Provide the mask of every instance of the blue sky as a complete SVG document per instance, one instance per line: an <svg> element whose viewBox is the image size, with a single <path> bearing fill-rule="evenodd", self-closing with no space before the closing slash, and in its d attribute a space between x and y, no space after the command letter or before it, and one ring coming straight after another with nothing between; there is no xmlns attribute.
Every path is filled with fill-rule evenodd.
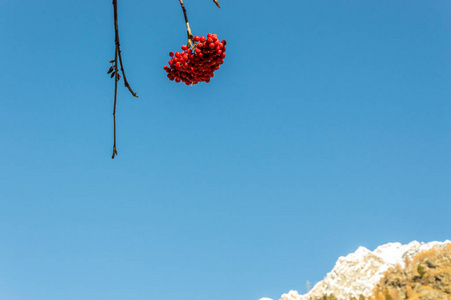
<svg viewBox="0 0 451 300"><path fill-rule="evenodd" d="M0 78L0 299L124 299L253 300L264 296L276 299L293 288L305 293L307 279L313 284L330 272L337 258L364 246L371 249L388 242L444 240L451 237L451 86L451 3L447 1L284 1L275 3L231 0L221 2L221 11L210 1L185 1L193 34L216 33L228 42L226 60L210 83L189 87L169 81L162 68L169 59L168 53L186 43L185 22L178 1L119 1L119 21L124 63L130 84L140 97L135 100L122 85L119 89L117 121L118 156L112 161L113 82L106 73L114 54L113 7L110 1L58 1L0 0L1 73Z"/></svg>

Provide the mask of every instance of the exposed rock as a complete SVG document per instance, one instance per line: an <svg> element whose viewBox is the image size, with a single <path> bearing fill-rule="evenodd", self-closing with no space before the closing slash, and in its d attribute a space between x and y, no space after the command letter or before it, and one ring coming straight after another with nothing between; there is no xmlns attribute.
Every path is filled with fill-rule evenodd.
<svg viewBox="0 0 451 300"><path fill-rule="evenodd" d="M451 263L446 272L442 270L443 265L449 263L446 255L439 255L433 259L428 259L421 257L421 267L412 267L410 281L416 284L408 286L402 274L406 275L405 269L407 264L411 267L413 258L417 258L419 253L425 253L432 249L443 250L448 244L451 250L451 241L440 242L421 243L414 241L406 245L399 243L390 243L382 245L371 251L364 247L360 247L353 253L339 258L331 272L328 273L324 279L316 284L310 292L304 295L299 295L297 291L291 291L281 296L280 300L339 299L362 299L372 296L377 285L384 279L388 270L397 270L392 273L392 277L386 280L384 287L389 287L385 296L382 292L379 299L406 299L406 293L415 294L416 298L411 299L427 300L432 299L443 299L451 300ZM387 298L389 290L391 294Z"/></svg>
<svg viewBox="0 0 451 300"><path fill-rule="evenodd" d="M385 272L390 268L397 266L397 265L404 269L406 261L410 260L419 253L427 251L431 249L442 249L451 242L451 241L439 242L421 243L414 241L406 245L399 243L390 243L377 247L373 252L363 247L359 247L357 251L344 257L340 257L331 272L327 274L324 280L316 284L310 292L303 296L307 298L317 298L323 295L328 295L333 294L339 299L349 299L354 298L358 299L362 295L367 298L372 294L374 288L384 276Z"/></svg>
<svg viewBox="0 0 451 300"><path fill-rule="evenodd" d="M427 251L421 252L412 258L407 260L404 267L398 266L390 269L384 274L384 278L376 285L371 298L379 300L416 299L425 300L440 299L451 300L451 243L444 247L434 247Z"/></svg>

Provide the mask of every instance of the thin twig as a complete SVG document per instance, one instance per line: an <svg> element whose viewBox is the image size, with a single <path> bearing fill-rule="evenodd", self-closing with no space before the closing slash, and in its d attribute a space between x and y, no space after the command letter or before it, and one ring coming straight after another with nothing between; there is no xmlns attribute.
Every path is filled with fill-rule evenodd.
<svg viewBox="0 0 451 300"><path fill-rule="evenodd" d="M121 66L121 69L124 81L124 84L129 90L134 97L138 97L138 96L131 88L126 78L125 71L123 66L121 52L120 47L119 32L118 21L117 4L117 0L113 0L114 11L114 15L115 35L115 43L118 50L119 61Z"/></svg>
<svg viewBox="0 0 451 300"><path fill-rule="evenodd" d="M116 143L116 115L117 95L117 88L119 77L117 64L118 54L118 48L116 45L115 56L115 62L114 66L115 72L115 82L114 101L114 107L113 111L114 125L114 141L112 158L113 160L116 154L117 156Z"/></svg>
<svg viewBox="0 0 451 300"><path fill-rule="evenodd" d="M186 10L184 5L183 0L179 0L181 6L183 11L186 24L187 32L188 39L187 46L190 47L194 46L193 35L192 35L188 20Z"/></svg>
<svg viewBox="0 0 451 300"><path fill-rule="evenodd" d="M221 9L219 2L217 0L213 0L213 1L219 9L220 7Z"/></svg>
<svg viewBox="0 0 451 300"><path fill-rule="evenodd" d="M125 71L123 65L120 47L119 33L118 20L117 4L117 0L111 0L114 8L114 17L115 39L115 47L114 70L115 83L114 102L113 116L114 120L114 141L112 159L117 155L116 144L116 117L117 95L117 87L120 76L118 70L118 57L124 82L125 88L126 86L134 97L139 97L131 88L126 78Z"/></svg>
<svg viewBox="0 0 451 300"><path fill-rule="evenodd" d="M122 74L123 74L124 86L128 88L131 93L134 97L138 97L138 96L131 88L126 78L124 69L122 61L121 51L119 45L118 46L118 51L119 49L118 55L121 68Z"/></svg>

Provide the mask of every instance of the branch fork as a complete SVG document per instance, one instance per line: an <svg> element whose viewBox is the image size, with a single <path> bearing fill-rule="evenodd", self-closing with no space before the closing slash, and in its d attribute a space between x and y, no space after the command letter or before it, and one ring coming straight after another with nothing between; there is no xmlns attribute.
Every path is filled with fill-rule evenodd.
<svg viewBox="0 0 451 300"><path fill-rule="evenodd" d="M121 55L119 35L118 21L117 4L117 0L113 0L112 3L114 7L114 17L115 39L115 56L111 63L113 64L108 73L112 73L112 75L115 79L114 102L113 114L114 124L114 143L113 147L112 160L118 154L116 148L116 118L117 96L117 88L118 82L121 76L119 75L118 66L118 60L119 62L121 71L124 82L124 85L130 92L135 98L139 96L133 91L128 82L126 77Z"/></svg>

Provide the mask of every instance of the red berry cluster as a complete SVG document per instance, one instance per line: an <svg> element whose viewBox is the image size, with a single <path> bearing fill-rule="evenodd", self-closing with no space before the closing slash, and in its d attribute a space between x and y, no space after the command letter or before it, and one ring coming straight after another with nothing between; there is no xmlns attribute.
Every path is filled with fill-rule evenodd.
<svg viewBox="0 0 451 300"><path fill-rule="evenodd" d="M210 78L214 76L214 71L218 69L223 62L225 56L226 44L226 40L219 41L216 34L209 34L205 37L194 36L194 45L192 49L185 45L180 48L184 51L168 54L173 58L168 62L169 66L165 65L164 68L168 73L167 77L171 80L178 82L182 81L188 85L196 84L200 82L209 82Z"/></svg>

